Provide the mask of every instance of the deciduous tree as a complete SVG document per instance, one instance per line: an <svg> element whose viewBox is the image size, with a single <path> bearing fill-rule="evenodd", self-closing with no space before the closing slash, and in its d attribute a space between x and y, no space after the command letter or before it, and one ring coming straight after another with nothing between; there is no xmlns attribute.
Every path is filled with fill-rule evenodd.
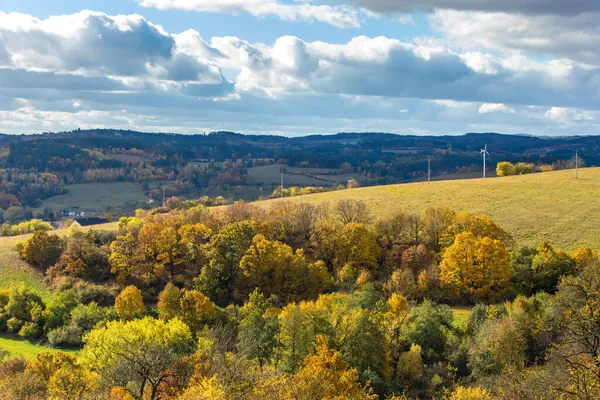
<svg viewBox="0 0 600 400"><path fill-rule="evenodd" d="M138 315L144 313L145 309L141 290L134 286L129 286L122 290L115 300L115 309L118 316L124 320L131 320Z"/></svg>
<svg viewBox="0 0 600 400"><path fill-rule="evenodd" d="M502 242L498 240L494 240L487 237L478 238L470 232L464 232L457 235L453 245L445 250L440 266L440 280L450 291L455 298L465 296L472 300L481 300L497 298L502 295L509 281L511 274L510 256Z"/></svg>
<svg viewBox="0 0 600 400"><path fill-rule="evenodd" d="M154 400L161 397L164 382L178 373L178 369L171 368L181 358L192 353L194 348L194 342L189 329L184 323L177 319L163 321L147 317L127 322L119 321L110 322L104 327L93 330L85 338L86 343L81 353L81 360L84 365L91 370L97 372L108 387L121 386L126 390L136 399L149 399Z"/></svg>

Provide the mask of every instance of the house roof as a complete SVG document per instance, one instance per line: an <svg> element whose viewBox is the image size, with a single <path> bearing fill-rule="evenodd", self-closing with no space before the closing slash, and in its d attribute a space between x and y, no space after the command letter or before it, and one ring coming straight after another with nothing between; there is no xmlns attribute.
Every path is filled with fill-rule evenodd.
<svg viewBox="0 0 600 400"><path fill-rule="evenodd" d="M77 218L73 220L78 223L81 226L88 226L102 224L110 222L106 219L97 217L91 217L87 218Z"/></svg>

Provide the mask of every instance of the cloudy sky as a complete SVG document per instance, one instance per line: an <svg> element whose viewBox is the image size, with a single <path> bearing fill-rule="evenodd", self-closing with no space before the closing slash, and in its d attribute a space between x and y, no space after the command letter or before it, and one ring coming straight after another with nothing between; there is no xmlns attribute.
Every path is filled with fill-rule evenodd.
<svg viewBox="0 0 600 400"><path fill-rule="evenodd" d="M380 131L415 134L458 134L468 132L524 133L542 135L600 134L600 1L596 0L104 0L1 0L0 5L0 133L26 133L96 127L189 133L221 130L292 135L349 131Z"/></svg>

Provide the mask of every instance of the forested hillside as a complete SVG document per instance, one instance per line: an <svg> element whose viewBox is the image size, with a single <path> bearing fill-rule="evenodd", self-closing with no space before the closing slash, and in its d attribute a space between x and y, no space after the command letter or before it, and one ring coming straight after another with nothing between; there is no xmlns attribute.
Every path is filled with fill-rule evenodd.
<svg viewBox="0 0 600 400"><path fill-rule="evenodd" d="M62 235L40 230L25 238L11 251L44 278L52 293L42 293L34 287L14 286L0 291L1 331L10 338L20 337L49 346L78 350L77 354L43 352L29 359L10 357L0 363L0 386L9 398L20 398L28 393L41 398L75 398L171 399L439 399L594 398L600 395L596 362L598 278L600 274L600 258L595 248L583 247L567 251L547 240L525 245L512 231L488 216L442 205L377 210L365 195L374 188L336 192L330 202L311 197L254 204L242 202L207 210L201 203L171 199L165 206L120 219L115 231L83 230L74 226ZM490 184L505 184L521 177L490 179ZM558 176L562 171L527 177ZM351 198L358 192L363 201Z"/></svg>
<svg viewBox="0 0 600 400"><path fill-rule="evenodd" d="M493 174L495 164L500 161L527 162L542 170L561 169L571 166L576 150L587 165L599 165L600 137L539 138L527 136L488 134L469 134L462 136L404 136L380 133L347 133L335 135L317 135L295 138L261 135L246 135L224 132L199 135L154 134L114 130L78 130L72 132L0 136L0 207L4 219L13 223L34 217L49 220L58 216L64 208L77 207L83 201L76 195L85 189L74 184L96 184L120 182L135 184L128 202L116 199L98 204L94 211L100 213L109 212L117 216L125 215L140 207L147 207L147 202L162 202L163 194L167 197L196 198L205 195L213 197L222 196L227 200L253 200L270 196L280 183L280 173L284 174L285 187L312 187L311 191L327 191L348 186L349 182L363 186L381 185L426 179L429 158L433 179L471 178L481 173L481 148L487 144L490 151L489 172ZM68 194L61 204L43 199Z"/></svg>

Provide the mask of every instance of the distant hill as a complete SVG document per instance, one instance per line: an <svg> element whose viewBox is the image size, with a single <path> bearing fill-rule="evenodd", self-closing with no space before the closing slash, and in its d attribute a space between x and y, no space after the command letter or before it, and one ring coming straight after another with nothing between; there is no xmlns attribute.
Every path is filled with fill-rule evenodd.
<svg viewBox="0 0 600 400"><path fill-rule="evenodd" d="M343 187L351 180L357 180L362 187L412 182L426 179L429 158L433 178L454 179L468 177L481 171L481 148L487 144L490 154L488 168L491 176L498 161L525 162L548 169L564 169L570 166L577 150L587 166L600 166L600 136L556 137L543 138L524 135L506 135L494 133L473 133L457 136L422 136L381 133L342 133L334 135L313 135L293 138L267 135L245 135L232 132L216 132L204 135L186 135L170 133L151 133L106 129L93 129L35 135L0 135L0 216L13 223L35 217L48 219L69 207L84 207L78 202L79 194L89 193L99 186L83 187L79 184L102 185L119 183L133 188L122 196L108 196L106 200L93 206L98 215L108 212L116 216L127 214L135 209L159 203L164 195L187 199L222 196L228 200L254 200L271 195L278 185L282 168L287 186ZM113 186L108 185L103 191L110 191Z"/></svg>
<svg viewBox="0 0 600 400"><path fill-rule="evenodd" d="M548 240L559 249L570 250L586 245L600 251L600 168L586 168L579 171L580 179L576 180L574 170L567 170L498 178L445 181L426 183L416 183L371 187L294 197L283 200L314 203L335 202L341 199L353 199L365 201L374 215L379 218L392 215L401 210L417 213L430 206L447 206L459 211L467 211L488 216L508 230L514 237L518 245L529 246L536 246L540 240ZM265 206L280 199L255 203Z"/></svg>

